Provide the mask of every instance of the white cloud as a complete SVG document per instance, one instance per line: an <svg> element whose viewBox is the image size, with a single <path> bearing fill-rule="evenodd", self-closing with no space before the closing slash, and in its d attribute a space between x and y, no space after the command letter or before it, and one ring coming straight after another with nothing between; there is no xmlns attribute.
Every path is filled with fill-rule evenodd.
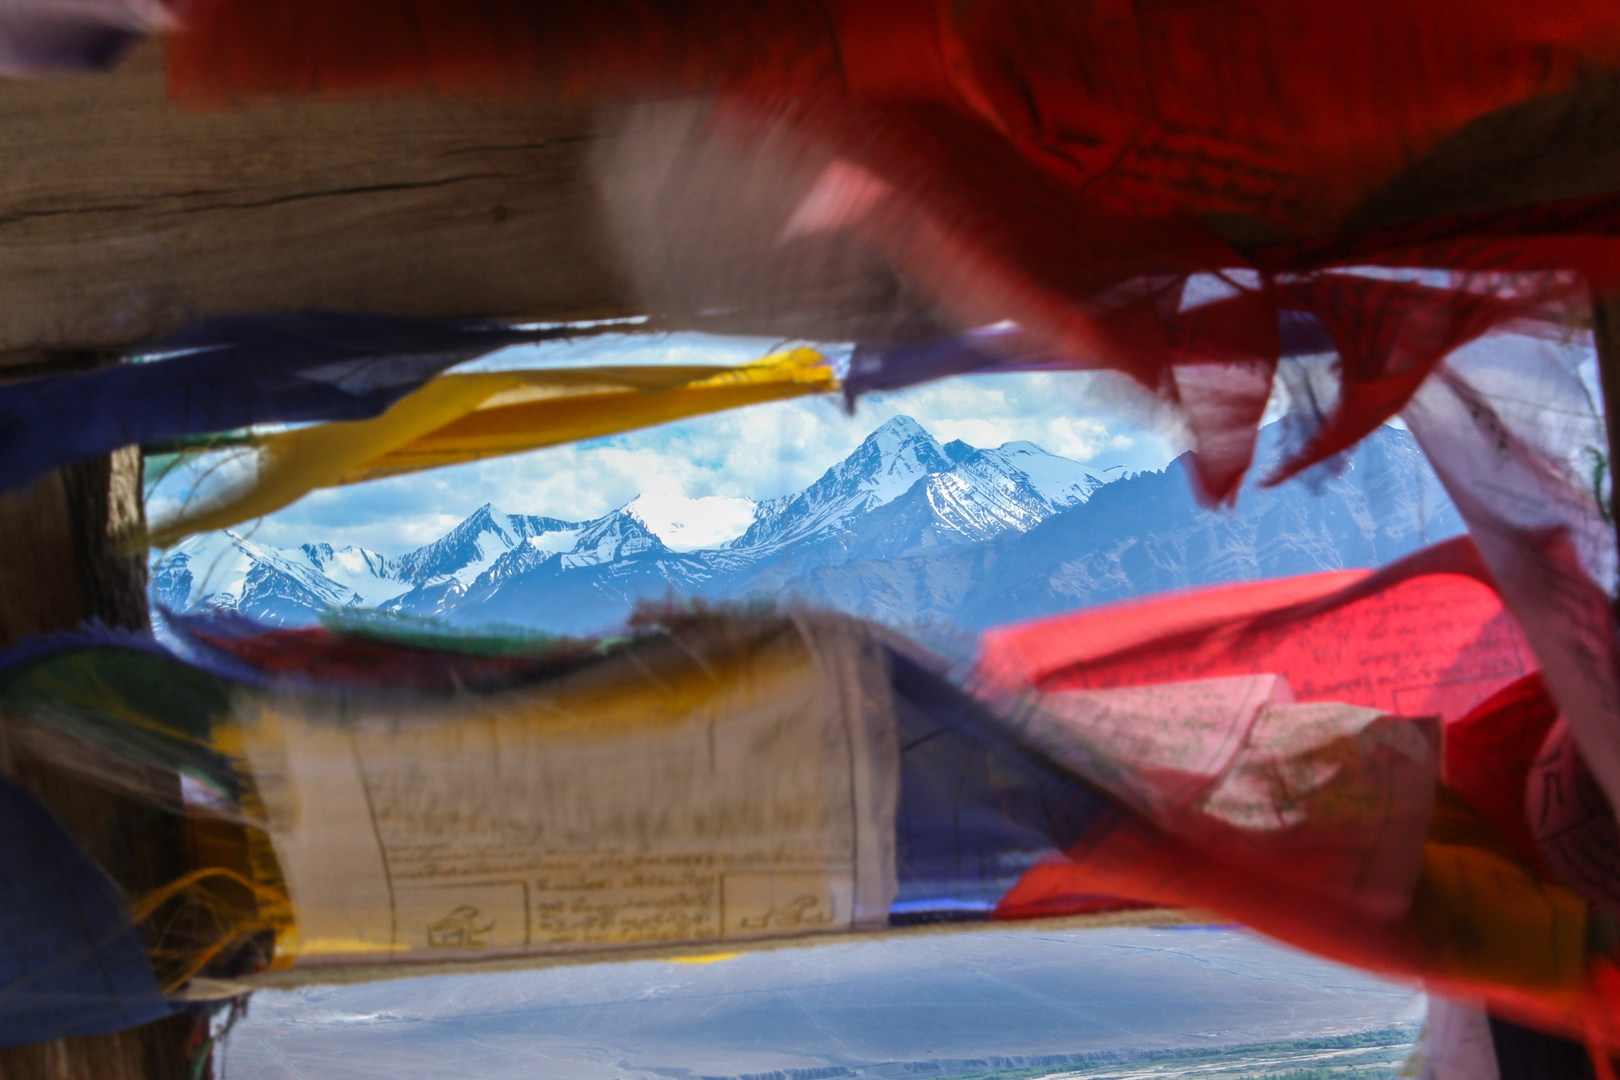
<svg viewBox="0 0 1620 1080"><path fill-rule="evenodd" d="M692 498L668 494L646 494L637 497L627 508L670 548L677 551L688 551L716 547L742 535L753 521L756 505L751 499L723 496Z"/></svg>

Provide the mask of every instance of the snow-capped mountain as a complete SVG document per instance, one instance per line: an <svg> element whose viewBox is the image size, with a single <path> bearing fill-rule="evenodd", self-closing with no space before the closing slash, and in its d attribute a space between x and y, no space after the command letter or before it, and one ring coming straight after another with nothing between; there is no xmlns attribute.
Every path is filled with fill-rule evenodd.
<svg viewBox="0 0 1620 1080"><path fill-rule="evenodd" d="M954 465L934 438L912 418L903 416L892 419L869 435L853 453L800 493L761 503L754 521L747 531L730 545L734 549L759 551L774 549L844 530L856 517L894 500L927 476L950 470Z"/></svg>
<svg viewBox="0 0 1620 1080"><path fill-rule="evenodd" d="M548 550L568 550L586 524L530 515L506 515L486 503L439 540L400 557L396 563L401 577L417 586L443 585L452 579L461 586L467 586L500 557L519 545L529 545Z"/></svg>
<svg viewBox="0 0 1620 1080"><path fill-rule="evenodd" d="M812 565L841 561L852 550L872 551L872 513L910 498L922 500L924 521L904 523L917 535L898 537L900 550L983 540L1011 529L1026 530L1053 513L1084 501L1103 481L1080 466L1024 441L981 451L959 441L942 446L911 417L897 417L877 429L850 455L802 492L757 504L748 499L647 494L597 520L581 522L504 512L484 505L440 539L399 557L314 542L294 549L273 549L232 531L190 538L154 566L154 599L173 610L225 606L273 623L307 622L327 607L373 607L424 615L533 621L532 595L542 582L553 596L586 588L579 601L591 608L598 593L615 612L651 589L713 593L761 587ZM881 546L894 549L898 538L891 522Z"/></svg>
<svg viewBox="0 0 1620 1080"><path fill-rule="evenodd" d="M585 525L536 516L505 515L486 504L438 540L396 559L354 546L337 548L325 543L309 543L290 549L268 547L232 530L194 536L153 563L151 587L155 603L180 612L204 607L229 608L271 624L307 623L331 606L415 610L427 607L421 597L431 595L437 605L464 594L468 585L517 544L569 549Z"/></svg>
<svg viewBox="0 0 1620 1080"><path fill-rule="evenodd" d="M1196 504L1182 458L1162 470L1113 479L1095 489L1085 502L1053 514L1028 530L1008 530L988 541L907 550L870 541L859 544L860 557L812 566L779 582L781 592L885 622L914 628L943 625L970 630L1170 589L1383 564L1464 531L1463 523L1411 436L1401 429L1382 427L1345 457L1336 473L1320 466L1306 477L1270 489L1259 485L1283 455L1281 425L1262 430L1254 464L1233 511L1209 511ZM899 511L915 492L872 515L872 523Z"/></svg>
<svg viewBox="0 0 1620 1080"><path fill-rule="evenodd" d="M376 553L353 547L335 549L329 544L308 544L291 550L262 546L235 532L225 531L193 537L157 561L152 568L151 587L154 603L179 611L208 607L232 609L270 624L308 621L312 615L330 607L378 607L409 591L411 583L400 580L395 564Z"/></svg>
<svg viewBox="0 0 1620 1080"><path fill-rule="evenodd" d="M977 450L958 440L943 448L956 464L955 469L930 475L923 488L923 498L946 532L967 540L984 540L1011 530L1025 532L1054 513L1084 503L1104 482L1074 461L1053 456L1031 442L1013 442L996 449Z"/></svg>
<svg viewBox="0 0 1620 1080"><path fill-rule="evenodd" d="M801 492L759 502L647 494L596 520L579 522L481 508L437 541L399 557L317 543L277 550L229 532L193 537L153 565L153 600L168 608L226 607L274 624L308 623L329 607L377 608L468 623L496 622L572 632L606 629L621 620L638 601L672 595L725 599L797 597L897 624L943 623L968 628L1163 588L1380 563L1460 531L1461 524L1408 434L1386 427L1355 450L1337 476L1270 489L1247 486L1235 512L1208 512L1195 505L1180 460L1158 473L1094 472L1024 441L981 450L958 440L942 445L914 419L899 416L876 429L857 449ZM1277 431L1267 428L1260 445L1261 465L1279 454Z"/></svg>

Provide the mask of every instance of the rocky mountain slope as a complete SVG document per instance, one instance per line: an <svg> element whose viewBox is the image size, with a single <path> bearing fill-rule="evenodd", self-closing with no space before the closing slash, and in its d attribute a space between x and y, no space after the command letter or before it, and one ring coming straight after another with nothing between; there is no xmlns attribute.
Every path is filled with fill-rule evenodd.
<svg viewBox="0 0 1620 1080"><path fill-rule="evenodd" d="M740 500L692 500L687 514L669 498L641 499L593 521L575 522L481 508L441 539L398 558L318 543L276 550L230 532L193 537L154 564L153 601L175 610L225 606L277 626L310 622L328 607L378 608L465 623L505 623L576 633L612 627L640 600L676 595L721 599L794 597L907 627L946 627L970 632L984 626L1168 588L1381 563L1461 531L1461 522L1407 433L1386 427L1358 447L1335 473L1267 490L1251 478L1232 512L1198 508L1179 460L1160 472L1099 474L1024 441L984 450L958 441L942 444L913 419L899 416L874 431L854 452L801 492L757 503L742 533L722 545L685 550L682 537L715 535L698 518L716 509L741 524L749 506ZM1272 427L1262 433L1257 477L1279 456L1281 433Z"/></svg>

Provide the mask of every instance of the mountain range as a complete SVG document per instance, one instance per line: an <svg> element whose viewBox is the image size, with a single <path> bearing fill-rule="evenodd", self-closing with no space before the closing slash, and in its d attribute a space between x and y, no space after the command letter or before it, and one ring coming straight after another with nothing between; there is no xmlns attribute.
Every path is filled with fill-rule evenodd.
<svg viewBox="0 0 1620 1080"><path fill-rule="evenodd" d="M800 492L762 501L645 496L588 522L503 512L486 504L436 541L398 557L317 542L277 549L230 531L194 536L153 562L153 602L174 611L227 607L271 625L306 625L331 608L377 609L465 624L503 624L574 633L608 629L622 621L638 601L673 595L718 600L793 598L857 614L934 637L1171 588L1380 564L1462 531L1464 526L1409 434L1385 426L1337 463L1306 478L1268 489L1256 480L1281 458L1285 437L1281 424L1262 429L1255 467L1233 510L1205 510L1194 501L1183 458L1156 472L1094 471L1026 441L979 449L960 441L941 443L913 419L902 415L878 427L846 458Z"/></svg>

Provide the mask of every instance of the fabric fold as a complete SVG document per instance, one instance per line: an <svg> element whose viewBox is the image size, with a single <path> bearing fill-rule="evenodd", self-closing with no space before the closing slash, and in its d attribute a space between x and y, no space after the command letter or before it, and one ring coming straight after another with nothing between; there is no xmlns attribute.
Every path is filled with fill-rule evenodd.
<svg viewBox="0 0 1620 1080"><path fill-rule="evenodd" d="M288 313L220 317L196 323L143 351L141 360L74 375L37 378L0 385L0 491L24 486L50 470L134 444L158 450L187 440L233 432L258 424L353 420L376 416L447 368L508 346L572 336L573 330L523 330L483 321L412 319L361 313L314 310Z"/></svg>
<svg viewBox="0 0 1620 1080"><path fill-rule="evenodd" d="M803 347L737 368L710 366L603 367L441 375L373 419L317 425L257 437L259 470L248 489L219 503L184 508L177 517L155 524L148 535L152 544L164 547L190 533L220 529L271 513L318 489L610 435L727 409L837 390L837 379L818 352Z"/></svg>

